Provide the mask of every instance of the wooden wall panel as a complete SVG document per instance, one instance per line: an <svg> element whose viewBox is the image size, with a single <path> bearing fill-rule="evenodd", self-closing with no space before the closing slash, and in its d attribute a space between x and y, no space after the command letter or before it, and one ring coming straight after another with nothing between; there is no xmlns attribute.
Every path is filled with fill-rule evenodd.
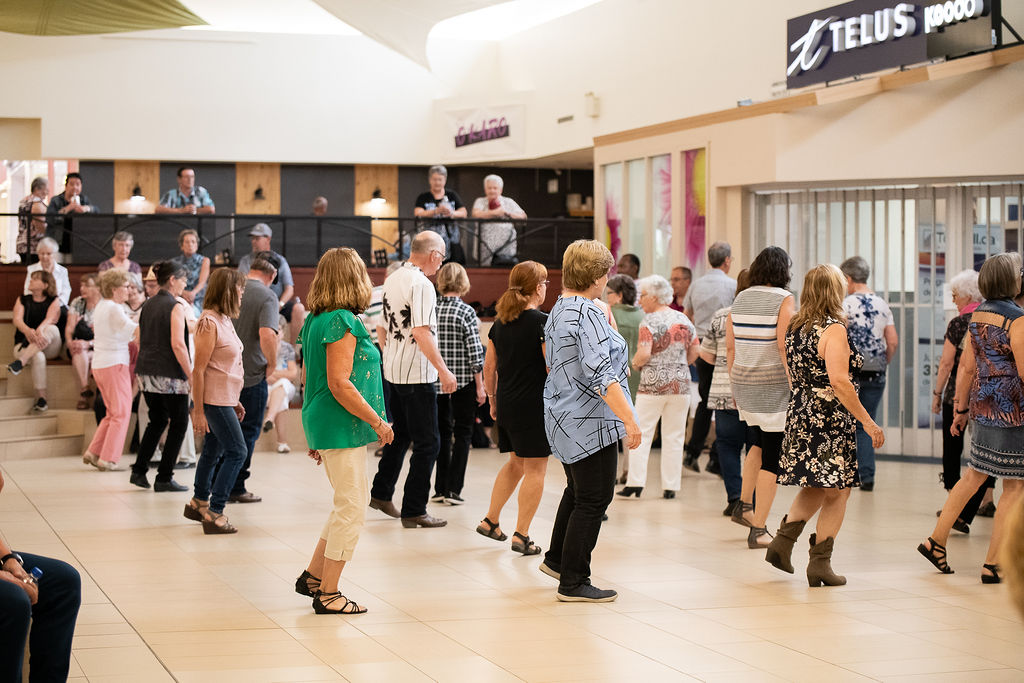
<svg viewBox="0 0 1024 683"><path fill-rule="evenodd" d="M113 171L113 205L112 210L116 213L153 213L160 199L161 193L159 183L159 161L152 161L115 160ZM134 202L130 201L133 189L138 185L146 199L141 202ZM111 207L101 207L105 211L110 211Z"/></svg>
<svg viewBox="0 0 1024 683"><path fill-rule="evenodd" d="M237 163L236 168L236 189L235 212L241 214L279 214L281 210L281 196L280 163ZM262 188L264 199L260 200L254 199L254 194L257 188Z"/></svg>
<svg viewBox="0 0 1024 683"><path fill-rule="evenodd" d="M395 217L399 216L398 195L398 167L394 165L355 165L355 189L354 196L355 214L378 217ZM390 243L397 242L398 228L396 221L373 221L373 234ZM369 204L375 190L379 188L387 203L378 208ZM384 244L374 239L373 249L383 248ZM411 208L407 213L411 215Z"/></svg>

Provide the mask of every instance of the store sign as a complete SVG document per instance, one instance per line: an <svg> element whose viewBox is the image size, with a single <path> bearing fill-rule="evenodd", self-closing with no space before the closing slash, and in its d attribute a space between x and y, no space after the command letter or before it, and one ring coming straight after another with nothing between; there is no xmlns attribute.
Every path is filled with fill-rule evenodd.
<svg viewBox="0 0 1024 683"><path fill-rule="evenodd" d="M794 88L924 61L929 58L929 37L946 31L959 24L970 22L988 14L991 0L947 0L943 2L921 4L888 0L855 0L788 21L787 87Z"/></svg>
<svg viewBox="0 0 1024 683"><path fill-rule="evenodd" d="M525 111L523 106L508 106L446 112L448 141L446 146L449 152L470 155L519 154L525 150Z"/></svg>

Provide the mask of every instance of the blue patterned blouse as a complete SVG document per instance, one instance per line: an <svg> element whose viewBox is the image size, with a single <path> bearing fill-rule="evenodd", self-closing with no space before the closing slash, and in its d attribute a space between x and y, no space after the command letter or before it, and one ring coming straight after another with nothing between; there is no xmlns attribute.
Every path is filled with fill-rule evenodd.
<svg viewBox="0 0 1024 683"><path fill-rule="evenodd" d="M628 349L624 338L611 328L603 311L589 299L576 296L558 298L545 325L547 363L550 370L545 382L543 395L545 431L554 456L569 465L625 438L625 425L614 414L603 398L612 382L618 382L628 402L630 395L627 383L628 369Z"/></svg>

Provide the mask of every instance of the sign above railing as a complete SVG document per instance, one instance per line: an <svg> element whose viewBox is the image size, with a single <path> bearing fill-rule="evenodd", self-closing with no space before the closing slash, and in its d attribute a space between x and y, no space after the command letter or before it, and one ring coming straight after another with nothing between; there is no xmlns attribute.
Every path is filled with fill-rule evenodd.
<svg viewBox="0 0 1024 683"><path fill-rule="evenodd" d="M997 3L987 0L947 0L943 2L916 3L887 0L854 0L849 2L789 20L787 30L787 87L791 89L922 62L931 58L952 56L989 49L997 43L1001 21Z"/></svg>

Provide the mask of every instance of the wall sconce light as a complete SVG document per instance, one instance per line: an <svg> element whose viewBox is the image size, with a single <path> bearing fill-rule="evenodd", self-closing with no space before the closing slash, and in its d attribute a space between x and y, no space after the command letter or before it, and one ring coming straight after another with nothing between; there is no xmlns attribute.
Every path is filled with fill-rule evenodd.
<svg viewBox="0 0 1024 683"><path fill-rule="evenodd" d="M266 199L262 186L258 186L254 192L253 198L258 201L262 201Z"/></svg>
<svg viewBox="0 0 1024 683"><path fill-rule="evenodd" d="M380 207L386 204L387 200L382 196L382 192L378 186L373 192L370 202L374 207Z"/></svg>
<svg viewBox="0 0 1024 683"><path fill-rule="evenodd" d="M132 189L131 194L130 201L135 202L143 202L147 199L142 193L141 188L139 184L135 184Z"/></svg>

